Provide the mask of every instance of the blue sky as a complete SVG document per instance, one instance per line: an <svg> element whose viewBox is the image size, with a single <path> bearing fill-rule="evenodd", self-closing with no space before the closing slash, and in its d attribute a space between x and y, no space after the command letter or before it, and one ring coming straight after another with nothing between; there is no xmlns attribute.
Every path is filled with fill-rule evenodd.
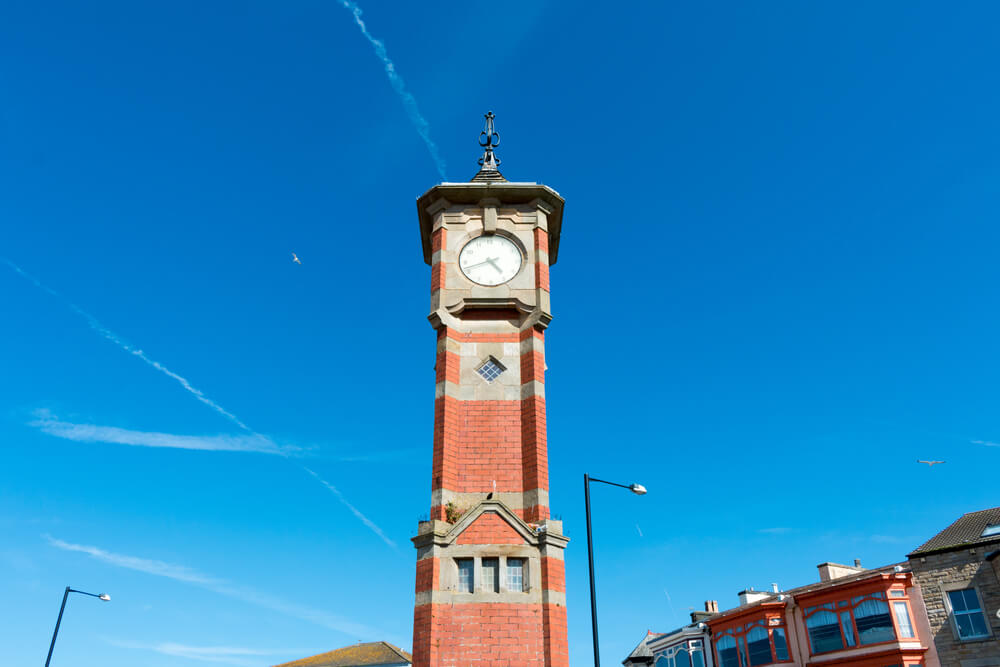
<svg viewBox="0 0 1000 667"><path fill-rule="evenodd" d="M647 629L669 630L709 598L728 608L741 588L807 584L821 561L892 563L965 511L995 506L1000 444L997 329L1000 92L995 84L997 7L987 3L748 3L611 5L547 2L364 3L363 21L402 77L393 85L373 44L341 3L331 2L7 3L0 16L0 424L1 644L12 665L42 661L64 585L113 595L110 605L78 596L70 601L53 665L266 665L372 638L410 646L415 554L408 540L429 504L434 335L427 323L429 270L422 262L414 199L442 178L465 181L475 173L482 113L495 111L506 177L549 184L567 199L559 262L552 271L554 320L546 339L552 510L566 522L571 660L580 665L591 659L581 474L648 486L642 499L610 487L593 489L603 660L619 661ZM946 459L931 470L916 458Z"/></svg>

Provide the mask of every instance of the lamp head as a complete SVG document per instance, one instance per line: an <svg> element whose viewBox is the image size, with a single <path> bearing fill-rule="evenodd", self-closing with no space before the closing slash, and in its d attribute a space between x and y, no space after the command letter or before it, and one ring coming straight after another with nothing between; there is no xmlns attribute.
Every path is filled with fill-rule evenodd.
<svg viewBox="0 0 1000 667"><path fill-rule="evenodd" d="M103 593L98 596L100 600L105 601L110 601L111 599L110 595L105 593Z"/></svg>
<svg viewBox="0 0 1000 667"><path fill-rule="evenodd" d="M640 484L634 483L629 486L631 491L637 495L645 495L647 492L646 488Z"/></svg>

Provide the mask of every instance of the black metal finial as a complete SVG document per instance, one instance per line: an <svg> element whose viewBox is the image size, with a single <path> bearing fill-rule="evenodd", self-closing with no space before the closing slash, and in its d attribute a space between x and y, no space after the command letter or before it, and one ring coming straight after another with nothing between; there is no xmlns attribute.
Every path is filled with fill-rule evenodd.
<svg viewBox="0 0 1000 667"><path fill-rule="evenodd" d="M499 135L494 128L494 115L491 110L484 116L486 120L484 131L480 133L479 140L480 146L484 148L484 155L479 159L478 164L486 170L498 170L498 166L501 162L495 155L493 149L499 145L500 141Z"/></svg>

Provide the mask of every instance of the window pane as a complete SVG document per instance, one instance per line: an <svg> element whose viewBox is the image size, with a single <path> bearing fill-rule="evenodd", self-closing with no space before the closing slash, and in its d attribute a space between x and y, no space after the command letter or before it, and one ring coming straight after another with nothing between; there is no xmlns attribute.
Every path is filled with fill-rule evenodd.
<svg viewBox="0 0 1000 667"><path fill-rule="evenodd" d="M863 645L888 641L895 639L894 631L887 604L880 600L868 599L857 606L854 612L859 643Z"/></svg>
<svg viewBox="0 0 1000 667"><path fill-rule="evenodd" d="M499 558L483 558L481 568L483 590L489 592L499 592Z"/></svg>
<svg viewBox="0 0 1000 667"><path fill-rule="evenodd" d="M507 558L507 589L511 591L515 591L519 592L524 590L523 581L523 559L519 558Z"/></svg>
<svg viewBox="0 0 1000 667"><path fill-rule="evenodd" d="M964 639L975 636L972 627L972 623L969 614L956 614L956 620L959 630L960 637Z"/></svg>
<svg viewBox="0 0 1000 667"><path fill-rule="evenodd" d="M789 659L786 637L784 628L777 627L772 630L772 635L775 649L776 659L779 661L784 661Z"/></svg>
<svg viewBox="0 0 1000 667"><path fill-rule="evenodd" d="M655 663L655 667L668 667L668 661L666 657L661 655L661 656L657 658Z"/></svg>
<svg viewBox="0 0 1000 667"><path fill-rule="evenodd" d="M968 610L965 603L964 590L960 590L958 591L949 591L948 595L953 609L956 612Z"/></svg>
<svg viewBox="0 0 1000 667"><path fill-rule="evenodd" d="M973 589L965 589L963 592L965 597L966 609L970 611L975 610L980 610L978 599Z"/></svg>
<svg viewBox="0 0 1000 667"><path fill-rule="evenodd" d="M691 652L692 667L705 667L704 658L703 654L701 649L696 649Z"/></svg>
<svg viewBox="0 0 1000 667"><path fill-rule="evenodd" d="M735 640L730 636L725 636L716 641L716 649L720 665L720 667L740 667L739 658L737 651Z"/></svg>
<svg viewBox="0 0 1000 667"><path fill-rule="evenodd" d="M905 602L894 602L893 605L897 623L902 638L912 638L915 636L907 607Z"/></svg>
<svg viewBox="0 0 1000 667"><path fill-rule="evenodd" d="M969 613L972 623L973 631L977 637L988 636L988 631L982 612Z"/></svg>
<svg viewBox="0 0 1000 667"><path fill-rule="evenodd" d="M825 611L820 611L807 618L806 622L811 646L813 653L827 652L844 648L842 637L836 614Z"/></svg>
<svg viewBox="0 0 1000 667"><path fill-rule="evenodd" d="M674 657L676 667L691 667L689 655L682 647L675 652Z"/></svg>
<svg viewBox="0 0 1000 667"><path fill-rule="evenodd" d="M745 666L747 663L745 640L744 636L738 636L737 639L739 646L739 652Z"/></svg>
<svg viewBox="0 0 1000 667"><path fill-rule="evenodd" d="M841 613L841 625L848 648L856 645L854 634L853 625L850 614L849 612L845 611Z"/></svg>
<svg viewBox="0 0 1000 667"><path fill-rule="evenodd" d="M746 635L747 643L748 664L752 667L769 664L773 662L770 643L767 631L759 626L754 628Z"/></svg>
<svg viewBox="0 0 1000 667"><path fill-rule="evenodd" d="M473 573L474 561L470 558L456 559L458 567L458 592L473 592Z"/></svg>

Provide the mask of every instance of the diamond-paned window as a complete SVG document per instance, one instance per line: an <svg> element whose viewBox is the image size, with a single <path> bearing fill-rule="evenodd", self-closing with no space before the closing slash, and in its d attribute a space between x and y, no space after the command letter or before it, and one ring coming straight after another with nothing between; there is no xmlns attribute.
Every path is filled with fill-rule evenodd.
<svg viewBox="0 0 1000 667"><path fill-rule="evenodd" d="M488 382L492 382L503 373L506 369L502 364L493 357L489 357L477 370L477 373Z"/></svg>

